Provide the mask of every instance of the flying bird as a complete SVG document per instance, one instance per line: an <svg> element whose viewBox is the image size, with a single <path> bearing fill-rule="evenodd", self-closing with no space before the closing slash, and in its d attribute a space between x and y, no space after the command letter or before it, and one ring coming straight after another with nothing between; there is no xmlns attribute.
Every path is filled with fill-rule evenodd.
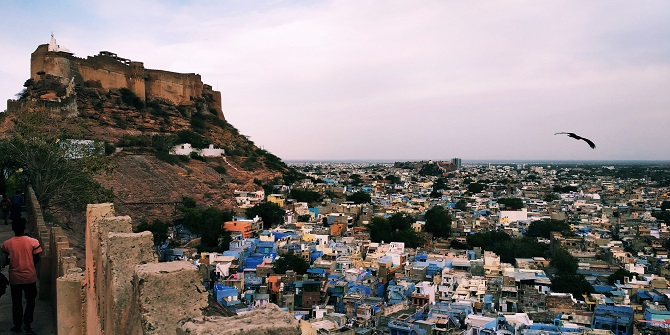
<svg viewBox="0 0 670 335"><path fill-rule="evenodd" d="M595 143L588 139L575 134L576 133L566 132L558 132L560 133L556 133L553 135L562 134L567 134L569 138L570 137L578 140L582 140L588 143L589 146L593 149L597 148L596 147Z"/></svg>

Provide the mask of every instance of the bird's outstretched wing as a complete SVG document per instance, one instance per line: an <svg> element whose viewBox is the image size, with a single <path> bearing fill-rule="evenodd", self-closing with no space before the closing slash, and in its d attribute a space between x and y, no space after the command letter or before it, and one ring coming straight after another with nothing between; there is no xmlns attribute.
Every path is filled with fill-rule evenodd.
<svg viewBox="0 0 670 335"><path fill-rule="evenodd" d="M582 137L581 139L588 143L591 148L593 149L597 148L596 147L595 143L590 140L586 138L584 138Z"/></svg>
<svg viewBox="0 0 670 335"><path fill-rule="evenodd" d="M572 138L579 140L582 140L588 143L589 146L593 149L597 148L596 147L595 143L588 139L575 134L576 133L566 132L559 132L554 134L554 135L561 134L565 134Z"/></svg>

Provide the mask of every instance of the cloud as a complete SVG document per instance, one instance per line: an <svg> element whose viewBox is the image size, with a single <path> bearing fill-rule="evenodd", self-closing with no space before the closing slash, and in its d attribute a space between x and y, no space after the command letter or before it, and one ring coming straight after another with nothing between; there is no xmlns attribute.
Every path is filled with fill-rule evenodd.
<svg viewBox="0 0 670 335"><path fill-rule="evenodd" d="M670 32L667 23L670 4L659 1L632 4L621 1L560 1L464 2L430 1L415 2L403 1L359 1L276 1L258 2L236 1L219 3L142 1L138 2L69 2L81 10L63 13L66 24L57 24L59 41L82 57L106 49L126 58L144 62L146 67L202 74L203 80L222 92L224 112L229 121L258 144L285 159L386 159L423 158L578 159L670 158L669 136L662 126L670 124L669 99L662 91L668 84L670 47L664 41ZM597 151L583 149L552 134L557 131L573 131L601 139ZM24 50L34 50L36 36L30 34L25 47L12 50L13 60L29 58ZM44 9L32 14L40 29L55 23ZM6 84L0 80L0 88L4 93Z"/></svg>

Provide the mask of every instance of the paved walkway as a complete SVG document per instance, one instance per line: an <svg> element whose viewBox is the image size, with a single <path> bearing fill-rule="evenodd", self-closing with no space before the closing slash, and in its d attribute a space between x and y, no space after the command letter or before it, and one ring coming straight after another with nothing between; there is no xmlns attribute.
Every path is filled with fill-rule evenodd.
<svg viewBox="0 0 670 335"><path fill-rule="evenodd" d="M42 300L38 299L36 303L34 322L31 326L37 335L56 335L54 314L50 301ZM8 331L13 325L11 308L12 308L10 289L8 286L7 291L0 299L0 335L11 334L18 334ZM0 243L14 236L11 225L4 225L4 222L0 222ZM8 266L1 270L4 275L7 276Z"/></svg>

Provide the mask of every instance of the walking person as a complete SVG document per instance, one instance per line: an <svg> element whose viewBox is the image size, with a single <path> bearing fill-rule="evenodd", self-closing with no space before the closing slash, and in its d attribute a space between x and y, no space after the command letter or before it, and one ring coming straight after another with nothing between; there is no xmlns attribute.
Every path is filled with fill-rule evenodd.
<svg viewBox="0 0 670 335"><path fill-rule="evenodd" d="M35 334L31 327L33 320L35 306L35 302L37 295L37 284L36 265L40 260L40 254L42 250L38 240L25 235L26 225L26 220L20 217L12 221L12 226L15 236L4 242L0 248L5 255L9 260L9 278L12 302L13 327L9 330L16 333L21 332L22 324L25 334ZM24 312L23 305L23 297L25 294L26 306Z"/></svg>
<svg viewBox="0 0 670 335"><path fill-rule="evenodd" d="M8 220L10 212L11 204L11 202L8 197L4 194L2 196L2 200L0 200L0 205L5 225L8 225Z"/></svg>
<svg viewBox="0 0 670 335"><path fill-rule="evenodd" d="M10 217L13 221L14 220L18 218L21 218L21 214L23 203L23 198L19 190L16 190L16 192L14 196L13 196L11 200Z"/></svg>

